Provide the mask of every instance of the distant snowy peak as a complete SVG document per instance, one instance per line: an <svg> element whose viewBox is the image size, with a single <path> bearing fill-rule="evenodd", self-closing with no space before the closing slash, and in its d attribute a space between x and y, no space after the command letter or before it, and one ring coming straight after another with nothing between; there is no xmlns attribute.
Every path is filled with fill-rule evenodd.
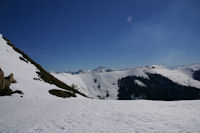
<svg viewBox="0 0 200 133"><path fill-rule="evenodd" d="M53 73L59 73L57 74L62 73L66 73L74 75L82 74L89 73L99 73L108 72L112 72L113 70L112 69L101 66L98 67L92 70L88 69L83 69L76 71L72 71L58 72L50 72Z"/></svg>
<svg viewBox="0 0 200 133"><path fill-rule="evenodd" d="M191 72L198 71L200 70L200 64L194 64L196 65L184 66L178 67L175 69L182 71L182 72L189 71Z"/></svg>
<svg viewBox="0 0 200 133"><path fill-rule="evenodd" d="M194 69L200 69L200 63L195 63L197 64L186 65L182 65L172 66L166 67L169 69L189 69L187 68Z"/></svg>
<svg viewBox="0 0 200 133"><path fill-rule="evenodd" d="M97 73L108 72L112 72L113 70L112 69L100 66L95 69L90 72Z"/></svg>
<svg viewBox="0 0 200 133"><path fill-rule="evenodd" d="M84 70L72 71L67 71L64 73L68 73L73 75L78 74L88 73L92 70L86 69L82 69Z"/></svg>
<svg viewBox="0 0 200 133"><path fill-rule="evenodd" d="M150 65L152 66L148 66L145 68L152 69L159 69L166 68L164 66L160 65Z"/></svg>

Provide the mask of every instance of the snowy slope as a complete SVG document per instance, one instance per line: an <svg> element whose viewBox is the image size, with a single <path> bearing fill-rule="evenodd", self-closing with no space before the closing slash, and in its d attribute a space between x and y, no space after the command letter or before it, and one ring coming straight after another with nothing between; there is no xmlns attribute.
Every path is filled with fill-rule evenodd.
<svg viewBox="0 0 200 133"><path fill-rule="evenodd" d="M146 73L159 74L169 79L178 84L186 86L190 86L198 88L200 88L200 81L193 79L192 74L193 71L200 70L200 65L195 65L175 68L173 69L166 68L162 66L154 65L149 67L144 67L132 68L124 70L119 71L119 70L106 71L107 69L103 67L102 66L103 70L99 70L99 68L94 70L83 73L78 74L58 73L52 73L54 76L66 83L70 85L73 84L83 92L89 96L90 97L95 98L116 99L117 99L118 89L119 89L118 84L118 80L125 77L133 75L135 76L147 78L148 80L148 77ZM145 84L143 84L139 81L134 81L140 84L141 86L145 86ZM67 80L72 82L68 83Z"/></svg>
<svg viewBox="0 0 200 133"><path fill-rule="evenodd" d="M179 133L199 133L200 129L200 100L188 101L176 101L172 102L140 100L128 101L106 100L82 99L77 98L63 99L52 100L50 99L45 99L41 100L37 99L19 99L7 97L0 97L0 103L1 107L0 112L0 132L3 133Z"/></svg>
<svg viewBox="0 0 200 133"><path fill-rule="evenodd" d="M86 95L88 95L89 90L88 92L87 87L80 77L77 75L73 75L69 73L59 73L51 72L52 75L55 75L53 76L59 79L68 85L71 86L75 87L75 88L81 92Z"/></svg>
<svg viewBox="0 0 200 133"><path fill-rule="evenodd" d="M182 68L173 69L171 70L166 68L162 66L157 66L153 69L147 70L151 73L154 73L163 75L163 76L168 78L176 83L180 84L181 85L188 86L197 87L195 88L200 88L200 82L196 80L195 81L192 77L192 73L187 72L187 67L180 69ZM200 65L195 65L199 67L196 69L200 70ZM190 66L190 68L192 68L195 66Z"/></svg>
<svg viewBox="0 0 200 133"><path fill-rule="evenodd" d="M56 98L56 97L49 94L48 90L53 89L62 89L55 86L55 85L44 82L38 75L36 72L39 71L36 66L35 66L28 61L28 62L22 60L21 61L19 57L23 57L20 53L16 52L12 47L8 45L6 41L3 39L1 33L0 36L0 68L4 71L5 75L6 76L7 76L11 73L15 74L14 75L15 80L16 78L17 83L13 84L12 83L10 88L13 90L20 90L24 93L24 97L43 98ZM34 78L37 79L41 79L39 80L34 80ZM18 96L17 94L14 96Z"/></svg>
<svg viewBox="0 0 200 133"><path fill-rule="evenodd" d="M192 78L193 76L193 72L196 71L200 70L200 64L194 64L196 65L184 66L178 67L176 68L177 70L182 72L186 74L190 77Z"/></svg>
<svg viewBox="0 0 200 133"><path fill-rule="evenodd" d="M148 76L144 73L142 68L132 68L134 69L130 69L122 71L110 71L108 72L103 70L103 72L98 69L98 72L96 68L94 72L94 70L86 73L76 74L73 75L68 73L50 73L53 75L57 78L69 85L73 84L77 86L80 90L83 90L80 92L85 92L86 95L93 98L99 98L98 96L100 96L100 98L112 99L117 99L118 88L118 84L117 82L119 78L125 77L129 75L134 74L138 76L142 76L148 78ZM70 83L67 81L71 81Z"/></svg>

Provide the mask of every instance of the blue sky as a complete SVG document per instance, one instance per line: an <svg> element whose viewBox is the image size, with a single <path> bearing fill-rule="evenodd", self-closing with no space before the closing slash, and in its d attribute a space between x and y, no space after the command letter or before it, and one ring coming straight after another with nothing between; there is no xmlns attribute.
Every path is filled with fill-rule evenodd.
<svg viewBox="0 0 200 133"><path fill-rule="evenodd" d="M200 0L0 0L0 33L12 41L16 46L24 51L40 64L48 70L58 71L62 71L84 69L91 69L100 66L104 66L117 69L138 66L143 66L157 64L167 66L188 64L199 63L200 55Z"/></svg>

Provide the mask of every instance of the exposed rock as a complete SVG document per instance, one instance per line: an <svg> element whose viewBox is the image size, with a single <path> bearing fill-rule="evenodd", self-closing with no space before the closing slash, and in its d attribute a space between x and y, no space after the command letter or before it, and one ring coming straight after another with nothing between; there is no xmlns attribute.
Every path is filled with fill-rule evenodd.
<svg viewBox="0 0 200 133"><path fill-rule="evenodd" d="M3 89L4 87L4 73L1 69L0 67L0 89Z"/></svg>
<svg viewBox="0 0 200 133"><path fill-rule="evenodd" d="M4 78L4 73L0 68L0 89L4 89L9 88L11 83L15 83L16 82L13 77L13 74L12 73L7 77Z"/></svg>
<svg viewBox="0 0 200 133"><path fill-rule="evenodd" d="M200 81L200 70L196 71L194 71L193 76L194 79Z"/></svg>
<svg viewBox="0 0 200 133"><path fill-rule="evenodd" d="M10 95L14 93L24 94L22 93L23 92L19 90L13 91L9 88L11 83L16 83L16 79L15 81L13 74L11 73L9 76L4 78L4 73L1 69L0 67L0 96Z"/></svg>
<svg viewBox="0 0 200 133"><path fill-rule="evenodd" d="M4 88L2 89L9 88L11 83L9 82L10 81L4 78Z"/></svg>
<svg viewBox="0 0 200 133"><path fill-rule="evenodd" d="M55 89L51 89L50 91L49 89L49 93L56 96L64 98L71 97L75 97L77 96L73 93L62 90Z"/></svg>
<svg viewBox="0 0 200 133"><path fill-rule="evenodd" d="M6 88L4 89L0 89L0 96L7 96L13 94L13 91L10 89Z"/></svg>
<svg viewBox="0 0 200 133"><path fill-rule="evenodd" d="M12 72L8 77L4 78L10 83L16 83L16 80L14 80L14 77Z"/></svg>

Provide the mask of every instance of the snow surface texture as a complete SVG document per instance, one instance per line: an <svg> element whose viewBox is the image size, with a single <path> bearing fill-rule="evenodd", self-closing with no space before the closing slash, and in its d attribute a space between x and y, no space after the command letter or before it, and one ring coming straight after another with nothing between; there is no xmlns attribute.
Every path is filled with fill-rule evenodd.
<svg viewBox="0 0 200 133"><path fill-rule="evenodd" d="M177 101L172 102L140 100L128 101L106 100L101 100L73 98L52 100L53 99L42 99L44 100L36 99L15 98L5 97L0 97L0 103L1 107L0 112L0 133L135 133L159 133L175 133L179 132L184 133L199 133L200 129L200 100L188 101Z"/></svg>
<svg viewBox="0 0 200 133"><path fill-rule="evenodd" d="M194 80L192 76L193 72L193 71L200 70L200 65L194 65L182 67L171 69L163 67L163 66L154 65L149 67L144 67L132 68L124 70L119 71L115 70L107 69L103 67L100 67L92 71L84 71L86 72L72 74L68 73L50 73L53 75L57 78L69 85L70 85L74 84L78 90L79 90L84 93L88 96L94 98L100 98L97 96L101 96L101 98L110 99L117 99L118 91L118 80L127 76L131 76L131 75L143 77L148 79L148 77L146 73L159 74L169 79L178 84L186 86L190 86L198 88L200 88L200 81ZM136 80L138 81L134 81L140 86L141 86L145 87L146 85L142 83L143 82Z"/></svg>
<svg viewBox="0 0 200 133"><path fill-rule="evenodd" d="M43 81L39 78L37 73L35 72L38 71L39 71L34 65L29 62L28 63L18 58L23 56L17 52L11 47L8 44L7 46L7 42L2 38L2 35L0 35L0 67L4 72L5 76L7 76L12 73L14 74L14 79L18 82L14 84L13 85L12 83L10 88L13 90L20 90L25 94L22 96L26 97L43 98L58 98L54 96L53 96L50 94L49 94L48 90L53 89L61 89L54 85L51 85ZM17 94L13 96L20 96ZM39 79L41 80L34 80L35 77L35 79Z"/></svg>

